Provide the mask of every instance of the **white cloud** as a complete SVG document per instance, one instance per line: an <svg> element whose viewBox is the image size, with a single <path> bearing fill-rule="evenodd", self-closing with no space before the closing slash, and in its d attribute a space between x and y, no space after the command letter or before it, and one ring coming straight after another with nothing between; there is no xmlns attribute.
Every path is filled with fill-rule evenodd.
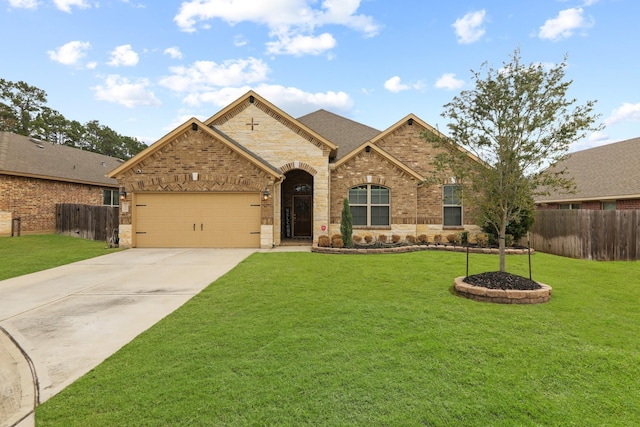
<svg viewBox="0 0 640 427"><path fill-rule="evenodd" d="M465 44L469 44L478 41L485 33L485 29L483 26L486 16L486 10L481 10L467 13L462 18L458 18L452 25L458 38L458 43Z"/></svg>
<svg viewBox="0 0 640 427"><path fill-rule="evenodd" d="M134 66L139 62L139 57L137 53L132 49L131 45L127 44L116 47L111 53L111 59L108 64L115 67L122 66Z"/></svg>
<svg viewBox="0 0 640 427"><path fill-rule="evenodd" d="M82 9L91 7L85 0L54 0L54 3L58 9L71 14L71 7L74 6Z"/></svg>
<svg viewBox="0 0 640 427"><path fill-rule="evenodd" d="M91 44L89 42L75 41L71 41L53 50L47 52L50 59L65 65L80 65L80 60L87 55L87 50L91 49Z"/></svg>
<svg viewBox="0 0 640 427"><path fill-rule="evenodd" d="M168 54L171 58L176 59L182 59L183 55L179 48L174 46L175 47L169 47L164 50L164 54Z"/></svg>
<svg viewBox="0 0 640 427"><path fill-rule="evenodd" d="M213 104L220 107L224 107L252 89L289 114L295 117L320 109L327 109L335 111L347 111L353 107L353 101L347 93L330 91L322 93L309 93L297 88L278 85L261 84L255 87L246 86L240 87L227 87L188 96L185 100L185 104L196 106L206 103Z"/></svg>
<svg viewBox="0 0 640 427"><path fill-rule="evenodd" d="M335 39L330 33L324 33L318 36L308 36L298 35L291 37L288 35L284 35L276 41L266 43L267 47L267 52L271 54L287 54L297 56L301 56L306 54L315 55L319 55L326 51L330 50L337 44Z"/></svg>
<svg viewBox="0 0 640 427"><path fill-rule="evenodd" d="M196 26L207 27L206 21L219 18L231 25L242 22L251 22L268 26L269 36L276 39L268 44L268 49L271 53L301 55L306 53L315 54L335 46L335 38L327 33L315 37L314 29L326 25L342 25L360 32L367 37L375 36L381 28L372 17L356 13L362 0L325 0L320 3L320 7L314 7L318 2L314 0L234 0L191 0L183 2L174 20L181 30L189 32L196 32Z"/></svg>
<svg viewBox="0 0 640 427"><path fill-rule="evenodd" d="M394 76L384 82L384 88L391 92L396 93L407 90L412 89L417 90L421 90L424 88L424 84L420 80L415 83L409 84L402 83L400 76Z"/></svg>
<svg viewBox="0 0 640 427"><path fill-rule="evenodd" d="M410 88L408 85L404 84L401 83L401 79L399 76L395 76L385 81L384 86L388 91L395 93L402 91L407 90Z"/></svg>
<svg viewBox="0 0 640 427"><path fill-rule="evenodd" d="M130 108L137 106L159 106L161 103L155 96L153 92L149 90L150 82L146 79L140 79L134 82L129 81L127 78L116 75L109 75L105 80L104 85L99 85L93 88L96 99L120 104Z"/></svg>
<svg viewBox="0 0 640 427"><path fill-rule="evenodd" d="M586 21L583 15L584 11L582 8L571 8L560 11L557 17L552 19L548 19L540 28L538 35L541 39L547 39L552 41L556 41L571 37L576 30L585 29L589 28L593 25L593 21Z"/></svg>
<svg viewBox="0 0 640 427"><path fill-rule="evenodd" d="M243 35L235 35L233 41L234 46L239 47L240 47L244 46L248 44L248 42L244 37Z"/></svg>
<svg viewBox="0 0 640 427"><path fill-rule="evenodd" d="M456 79L454 73L445 73L436 81L435 86L436 88L452 90L461 88L465 82L462 80Z"/></svg>
<svg viewBox="0 0 640 427"><path fill-rule="evenodd" d="M624 103L618 108L613 110L610 116L604 120L605 125L611 125L616 123L625 122L640 122L640 103L633 104L631 103Z"/></svg>
<svg viewBox="0 0 640 427"><path fill-rule="evenodd" d="M170 71L174 74L162 78L159 83L168 88L177 92L198 92L207 91L215 87L237 86L259 82L266 80L269 69L266 63L259 59L253 58L246 59L228 60L221 64L211 61L198 61L189 67L180 66L170 67Z"/></svg>
<svg viewBox="0 0 640 427"><path fill-rule="evenodd" d="M37 0L9 0L9 3L10 7L16 8L35 9L39 6Z"/></svg>

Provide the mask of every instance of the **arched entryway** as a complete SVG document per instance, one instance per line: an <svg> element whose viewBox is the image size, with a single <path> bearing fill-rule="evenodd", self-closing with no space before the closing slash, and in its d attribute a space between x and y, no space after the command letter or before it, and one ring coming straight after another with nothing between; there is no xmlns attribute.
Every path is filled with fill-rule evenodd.
<svg viewBox="0 0 640 427"><path fill-rule="evenodd" d="M304 170L299 169L295 169L285 173L285 179L281 185L282 203L281 209L282 215L282 227L281 234L284 240L290 239L305 240L313 238L313 176Z"/></svg>

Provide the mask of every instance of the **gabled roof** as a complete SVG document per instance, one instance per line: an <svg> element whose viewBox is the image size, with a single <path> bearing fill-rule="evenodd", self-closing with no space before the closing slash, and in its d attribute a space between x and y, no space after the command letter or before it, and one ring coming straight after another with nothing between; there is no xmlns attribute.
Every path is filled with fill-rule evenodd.
<svg viewBox="0 0 640 427"><path fill-rule="evenodd" d="M367 141L380 134L379 130L373 128L322 109L298 118L298 121L304 124L319 134L332 141L338 146L338 150L336 160L342 158Z"/></svg>
<svg viewBox="0 0 640 427"><path fill-rule="evenodd" d="M378 141L385 138L385 137L393 132L398 128L404 125L410 121L414 124L416 124L433 133L440 137L448 140L447 137L438 130L427 123L417 116L415 114L411 113L391 126L381 133L373 138L370 142L374 145ZM456 143L455 147L474 161L481 162L479 158L472 154L460 145Z"/></svg>
<svg viewBox="0 0 640 427"><path fill-rule="evenodd" d="M208 119L204 121L204 125L214 127L218 124L225 122L236 114L239 109L244 109L248 103L254 104L278 121L289 128L294 132L301 135L304 138L317 144L326 146L331 153L331 157L335 157L338 147L330 140L291 116L262 97L255 92L251 90L244 95Z"/></svg>
<svg viewBox="0 0 640 427"><path fill-rule="evenodd" d="M105 176L108 172L122 163L120 159L68 146L51 143L8 132L0 132L0 174L20 176L111 187L117 187L117 180Z"/></svg>
<svg viewBox="0 0 640 427"><path fill-rule="evenodd" d="M562 170L566 168L568 175L575 180L576 192L571 194L555 192L547 196L539 196L535 202L589 201L587 200L609 200L631 198L640 198L640 137L576 152L570 154L568 158L556 165L555 170Z"/></svg>
<svg viewBox="0 0 640 427"><path fill-rule="evenodd" d="M375 145L369 144L371 143L367 141L336 162L335 165L336 168L347 162L361 152L369 147L370 151L376 153L380 155L387 160L406 173L421 182L424 178L418 173L396 158L381 148Z"/></svg>
<svg viewBox="0 0 640 427"><path fill-rule="evenodd" d="M147 158L160 149L171 142L178 136L187 131L196 129L206 133L226 145L241 156L245 158L259 168L265 171L276 179L282 176L281 172L276 168L246 149L223 133L216 129L212 129L196 118L191 118L132 158L109 173L109 177L116 177Z"/></svg>

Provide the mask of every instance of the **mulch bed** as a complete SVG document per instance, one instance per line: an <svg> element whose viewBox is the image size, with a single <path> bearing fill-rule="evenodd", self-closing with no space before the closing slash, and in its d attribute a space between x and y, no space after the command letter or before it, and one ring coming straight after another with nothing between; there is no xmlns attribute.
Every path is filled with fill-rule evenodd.
<svg viewBox="0 0 640 427"><path fill-rule="evenodd" d="M542 288L537 282L524 277L505 272L498 272L487 272L465 277L463 281L473 286L477 286L491 289L514 290L534 290Z"/></svg>

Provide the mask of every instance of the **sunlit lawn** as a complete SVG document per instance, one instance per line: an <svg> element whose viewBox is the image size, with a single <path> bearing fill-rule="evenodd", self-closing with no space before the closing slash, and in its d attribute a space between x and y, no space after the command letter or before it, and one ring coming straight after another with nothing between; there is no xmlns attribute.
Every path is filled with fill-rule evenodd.
<svg viewBox="0 0 640 427"><path fill-rule="evenodd" d="M383 426L410 425L449 426L567 426L636 425L640 417L640 262L597 263L540 254L533 255L534 279L553 286L553 299L547 304L526 306L479 303L451 294L453 277L465 274L465 255L442 251L392 255L325 255L306 253L257 253L81 379L37 409L37 426L245 426L288 425ZM498 259L492 255L471 255L471 273L496 270ZM508 270L527 276L527 256L509 256Z"/></svg>
<svg viewBox="0 0 640 427"><path fill-rule="evenodd" d="M82 260L109 253L119 249L108 249L105 241L95 241L59 235L26 235L28 236L0 237L0 280L6 279Z"/></svg>

